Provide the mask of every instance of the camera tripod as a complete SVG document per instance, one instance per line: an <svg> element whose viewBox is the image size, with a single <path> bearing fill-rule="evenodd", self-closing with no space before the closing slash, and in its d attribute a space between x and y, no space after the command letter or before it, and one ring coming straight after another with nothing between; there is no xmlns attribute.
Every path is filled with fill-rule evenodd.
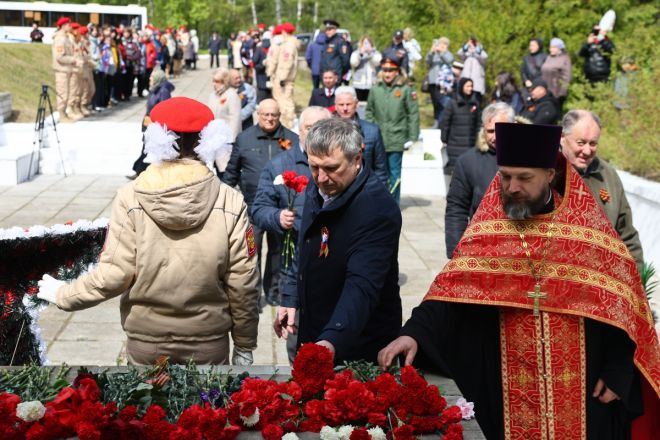
<svg viewBox="0 0 660 440"><path fill-rule="evenodd" d="M53 114L52 103L49 96L49 85L42 85L39 100L36 118L35 119L33 143L33 150L30 159L30 164L28 170L28 177L31 173L35 151L38 155L43 145L47 109L50 113L51 121L55 135L59 155L62 167L62 171L65 177L67 176L61 149L60 142L57 130L57 123Z"/></svg>

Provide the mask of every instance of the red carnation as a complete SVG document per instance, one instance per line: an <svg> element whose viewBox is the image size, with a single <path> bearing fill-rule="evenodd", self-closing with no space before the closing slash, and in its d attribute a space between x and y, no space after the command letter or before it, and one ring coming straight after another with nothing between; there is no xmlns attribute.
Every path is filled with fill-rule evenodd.
<svg viewBox="0 0 660 440"><path fill-rule="evenodd" d="M84 422L76 425L76 433L80 440L100 440L102 434L98 430L96 426L90 423Z"/></svg>
<svg viewBox="0 0 660 440"><path fill-rule="evenodd" d="M368 423L372 425L375 425L383 427L386 426L387 422L387 417L385 414L381 413L371 413L369 414L368 415Z"/></svg>
<svg viewBox="0 0 660 440"><path fill-rule="evenodd" d="M308 343L301 346L294 361L292 374L293 380L301 386L303 397L308 398L322 391L326 380L331 379L334 374L333 354L326 348L313 343Z"/></svg>
<svg viewBox="0 0 660 440"><path fill-rule="evenodd" d="M308 183L308 179L307 176L301 175L300 175L295 178L293 183L295 191L298 193L302 193L305 189Z"/></svg>
<svg viewBox="0 0 660 440"><path fill-rule="evenodd" d="M268 424L262 431L262 435L265 440L280 440L284 433L283 429L278 425L272 424Z"/></svg>
<svg viewBox="0 0 660 440"><path fill-rule="evenodd" d="M413 427L409 425L403 425L396 428L392 431L392 436L393 440L415 440L415 437L413 433Z"/></svg>
<svg viewBox="0 0 660 440"><path fill-rule="evenodd" d="M366 428L363 427L359 428L354 428L350 435L349 440L370 440L371 437Z"/></svg>
<svg viewBox="0 0 660 440"><path fill-rule="evenodd" d="M459 423L462 419L462 413L461 409L457 406L452 406L445 409L442 414L441 418L443 425L455 423Z"/></svg>
<svg viewBox="0 0 660 440"><path fill-rule="evenodd" d="M46 440L51 438L51 433L42 425L38 423L34 423L29 429L26 434L26 440Z"/></svg>
<svg viewBox="0 0 660 440"><path fill-rule="evenodd" d="M77 390L81 400L86 401L97 401L100 396L100 390L95 380L91 378L84 378L79 381L79 384Z"/></svg>
<svg viewBox="0 0 660 440"><path fill-rule="evenodd" d="M120 412L119 417L122 421L128 422L132 420L136 417L137 413L137 409L136 407L132 405L128 405Z"/></svg>
<svg viewBox="0 0 660 440"><path fill-rule="evenodd" d="M5 414L15 414L16 408L21 401L21 398L17 395L10 393L4 392L0 394L0 411Z"/></svg>
<svg viewBox="0 0 660 440"><path fill-rule="evenodd" d="M282 176L285 186L289 188L293 188L293 183L297 175L295 171L287 170L282 173Z"/></svg>
<svg viewBox="0 0 660 440"><path fill-rule="evenodd" d="M463 426L459 423L455 423L447 426L444 432L443 440L463 440Z"/></svg>

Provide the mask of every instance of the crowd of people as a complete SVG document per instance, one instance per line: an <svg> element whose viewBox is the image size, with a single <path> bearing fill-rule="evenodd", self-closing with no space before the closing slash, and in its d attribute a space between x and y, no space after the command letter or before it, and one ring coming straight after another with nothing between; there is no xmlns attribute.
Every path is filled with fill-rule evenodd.
<svg viewBox="0 0 660 440"><path fill-rule="evenodd" d="M133 97L147 97L153 87L152 74L155 70L162 70L167 78L179 75L183 69L196 69L199 49L199 40L195 29L189 31L184 25L178 29L168 28L162 31L149 24L141 31L121 23L115 26L109 24L97 25L90 23L85 25L74 22L68 17L61 17L57 22L58 29L54 34L52 47L57 107L62 122L76 121L95 112L101 112ZM33 41L39 42L39 31L35 25Z"/></svg>
<svg viewBox="0 0 660 440"><path fill-rule="evenodd" d="M365 359L389 368L400 355L406 365L414 362L453 377L465 396L476 403L478 422L488 439L509 438L512 431L531 438L553 430L561 438L628 438L633 420L658 408L660 347L639 275L643 262L641 245L620 179L612 167L596 155L602 128L599 117L588 110L570 110L564 116L556 98L566 97L571 72L562 40L553 39L547 56L539 39L532 39L521 69L522 91L509 71L499 74L492 97L486 97L486 51L474 36L452 55L448 38L438 38L427 55L428 88L450 157L446 170L452 174L445 215L445 235L448 263L403 328L397 252L403 219L398 205L403 152L419 137L418 95L410 80L423 56L411 30L395 31L391 44L380 53L366 35L354 51L335 20L325 20L325 29L308 48L306 56L315 83L308 106L300 114L296 134L293 96L299 48L293 24L254 28L229 40L230 66L214 70L208 105L183 97L171 98L167 62L151 73L141 169L115 199L106 243L97 268L68 285L45 276L38 296L73 312L119 295L130 363L150 364L163 354L180 363L192 357L203 363L249 365L255 348L260 308L266 303L278 307L273 327L278 336L286 338L290 358L302 343L312 342L329 348L337 362ZM598 45L613 48L603 31L595 29L583 50L588 62L594 62ZM210 65L216 64L222 43L216 33L209 39ZM292 255L287 253L285 234L295 243ZM367 102L363 118L357 113L360 101ZM60 35L54 54L67 44ZM230 357L229 334L235 349ZM268 250L262 261L263 241Z"/></svg>

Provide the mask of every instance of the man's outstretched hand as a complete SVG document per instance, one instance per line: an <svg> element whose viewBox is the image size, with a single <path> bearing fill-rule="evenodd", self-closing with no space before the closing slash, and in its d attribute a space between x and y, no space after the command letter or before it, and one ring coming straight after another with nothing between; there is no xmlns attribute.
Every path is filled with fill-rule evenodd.
<svg viewBox="0 0 660 440"><path fill-rule="evenodd" d="M279 307L277 313L276 319L273 325L274 330L278 337L281 338L287 339L288 335L297 333L297 327L295 323L295 316L296 308Z"/></svg>
<svg viewBox="0 0 660 440"><path fill-rule="evenodd" d="M408 366L412 364L418 349L418 345L415 339L408 336L401 336L389 344L378 353L378 362L381 368L384 370L390 367L395 358L400 354L405 354L405 359L404 366Z"/></svg>

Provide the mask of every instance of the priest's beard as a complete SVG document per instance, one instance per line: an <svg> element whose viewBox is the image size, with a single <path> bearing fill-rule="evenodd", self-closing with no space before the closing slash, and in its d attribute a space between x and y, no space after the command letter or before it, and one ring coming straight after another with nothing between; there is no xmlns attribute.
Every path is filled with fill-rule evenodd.
<svg viewBox="0 0 660 440"><path fill-rule="evenodd" d="M547 191L543 192L540 196L534 199L516 199L510 194L502 191L501 197L502 195L503 209L508 217L513 220L526 220L541 212L546 205L548 200L548 195Z"/></svg>

